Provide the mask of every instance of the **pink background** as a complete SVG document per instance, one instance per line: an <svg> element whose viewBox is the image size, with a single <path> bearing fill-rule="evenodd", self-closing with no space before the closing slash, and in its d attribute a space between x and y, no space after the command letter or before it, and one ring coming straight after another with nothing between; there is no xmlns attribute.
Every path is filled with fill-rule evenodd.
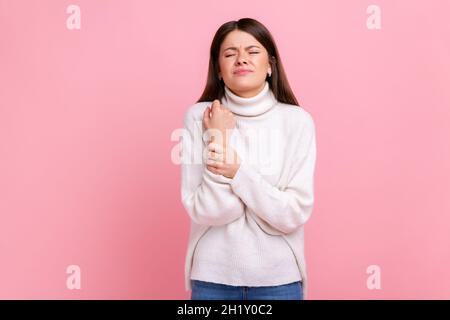
<svg viewBox="0 0 450 320"><path fill-rule="evenodd" d="M178 142L170 140L171 132L182 126L183 112L199 98L206 79L209 46L215 31L223 22L249 16L259 20L269 28L276 41L292 87L300 103L315 119L317 134L316 203L313 215L305 230L310 299L351 299L450 298L450 47L449 0L418 1L362 0L286 1L174 1L32 1L0 0L0 298L123 299L188 299L183 283L184 261L190 220L180 203L180 167L171 161L171 151ZM81 30L66 29L66 7L72 3L81 7ZM381 30L368 30L366 8L373 3L381 7ZM66 268L73 264L81 266L81 290L68 290ZM381 267L381 290L369 290L366 285L368 265Z"/></svg>

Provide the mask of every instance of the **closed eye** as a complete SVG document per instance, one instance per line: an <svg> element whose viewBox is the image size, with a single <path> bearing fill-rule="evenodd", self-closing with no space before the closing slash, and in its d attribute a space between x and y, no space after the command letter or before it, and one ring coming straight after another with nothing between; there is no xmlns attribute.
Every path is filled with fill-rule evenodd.
<svg viewBox="0 0 450 320"><path fill-rule="evenodd" d="M250 52L250 54L259 54L259 52ZM227 55L224 57L230 57L235 55L233 54L231 55Z"/></svg>

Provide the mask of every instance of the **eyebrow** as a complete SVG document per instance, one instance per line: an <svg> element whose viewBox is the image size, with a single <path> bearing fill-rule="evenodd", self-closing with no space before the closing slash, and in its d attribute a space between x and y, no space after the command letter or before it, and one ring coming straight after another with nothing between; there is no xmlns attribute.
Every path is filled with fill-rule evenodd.
<svg viewBox="0 0 450 320"><path fill-rule="evenodd" d="M232 50L236 50L239 48L235 47L229 47L227 48L222 51ZM251 46L247 46L245 49L247 50L254 47L259 48L260 48L259 46L255 45L249 45Z"/></svg>

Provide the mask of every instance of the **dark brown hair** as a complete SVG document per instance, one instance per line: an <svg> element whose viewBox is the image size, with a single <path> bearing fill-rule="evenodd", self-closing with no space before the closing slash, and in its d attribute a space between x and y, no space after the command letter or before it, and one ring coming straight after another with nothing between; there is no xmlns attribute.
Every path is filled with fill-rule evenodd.
<svg viewBox="0 0 450 320"><path fill-rule="evenodd" d="M264 46L268 53L272 72L271 77L266 77L270 88L273 92L276 99L280 102L299 106L296 98L291 89L286 76L274 39L266 27L255 19L249 18L243 18L236 21L230 21L223 24L217 31L213 39L210 49L210 55L208 71L207 82L203 92L201 96L197 102L212 101L216 99L221 99L224 95L224 81L218 77L219 69L219 64L218 62L221 44L227 35L234 30L240 30L249 33Z"/></svg>

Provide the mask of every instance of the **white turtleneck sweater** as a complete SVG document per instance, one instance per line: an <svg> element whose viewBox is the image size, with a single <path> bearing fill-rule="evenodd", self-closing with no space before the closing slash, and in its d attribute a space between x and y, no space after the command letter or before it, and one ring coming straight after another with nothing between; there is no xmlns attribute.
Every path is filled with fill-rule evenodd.
<svg viewBox="0 0 450 320"><path fill-rule="evenodd" d="M252 98L243 98L233 94L227 86L221 103L232 111L236 118L236 125L229 142L239 155L242 162L233 179L211 173L206 167L206 151L208 136L204 133L202 123L203 112L212 102L200 102L189 107L184 117L184 133L182 138L181 189L182 202L191 220L191 226L185 268L185 284L187 290L191 289L190 279L194 279L237 286L274 286L302 280L304 297L306 294L306 266L304 257L303 226L312 214L314 195L314 175L316 155L315 128L312 116L301 107L278 102L266 81L264 89Z"/></svg>

